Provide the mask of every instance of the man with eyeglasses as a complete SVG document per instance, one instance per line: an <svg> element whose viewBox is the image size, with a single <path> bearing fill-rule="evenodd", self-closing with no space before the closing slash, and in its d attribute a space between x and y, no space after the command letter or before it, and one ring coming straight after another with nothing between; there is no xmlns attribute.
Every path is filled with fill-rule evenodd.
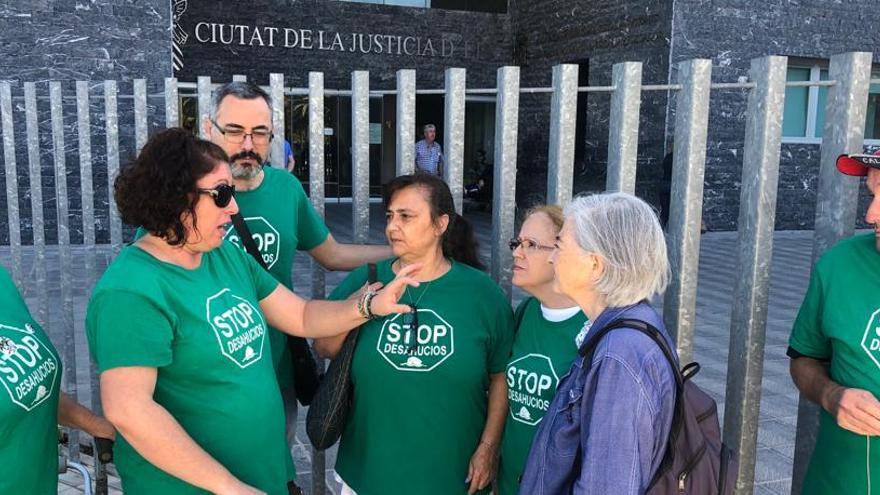
<svg viewBox="0 0 880 495"><path fill-rule="evenodd" d="M273 135L271 106L272 102L268 94L258 86L245 82L230 82L215 89L211 114L202 124L209 140L222 147L229 157L237 201L241 214L270 273L285 286L292 289L293 258L296 250L306 251L324 268L330 270L351 270L366 263L391 257L391 251L387 245L377 246L343 244L336 241L308 200L298 179L279 164L279 168L263 166L267 161L272 140L284 137ZM296 419L296 396L293 387L293 371L285 334L272 328L270 339L277 377L284 401L289 447L294 443ZM290 493L302 493L293 481L296 477L292 459L287 458ZM226 239L243 248L242 242L234 229L229 229Z"/></svg>

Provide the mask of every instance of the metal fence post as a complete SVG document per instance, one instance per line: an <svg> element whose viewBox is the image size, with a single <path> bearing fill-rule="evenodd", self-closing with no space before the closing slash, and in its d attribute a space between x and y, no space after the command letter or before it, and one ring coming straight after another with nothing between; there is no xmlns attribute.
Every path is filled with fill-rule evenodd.
<svg viewBox="0 0 880 495"><path fill-rule="evenodd" d="M416 71L409 69L397 70L396 133L396 169L397 175L411 174L415 169L415 110L416 88Z"/></svg>
<svg viewBox="0 0 880 495"><path fill-rule="evenodd" d="M177 79L172 77L173 78L165 78L165 108L166 128L180 127L179 104L179 96L177 83Z"/></svg>
<svg viewBox="0 0 880 495"><path fill-rule="evenodd" d="M18 174L17 170L11 90L10 82L0 82L0 117L2 117L2 125L7 201L8 224L10 248L10 252L12 260L11 273L14 282L20 291L23 291L22 259L18 186Z"/></svg>
<svg viewBox="0 0 880 495"><path fill-rule="evenodd" d="M606 190L627 192L633 194L635 190L636 169L638 145L638 137L642 79L642 62L622 62L614 65L612 71L612 83L615 88L611 98L611 110L609 124L609 136Z"/></svg>
<svg viewBox="0 0 880 495"><path fill-rule="evenodd" d="M38 302L38 315L37 320L44 328L49 322L49 304L46 284L47 278L45 228L43 206L44 208L42 180L41 149L40 145L38 112L35 82L25 82L24 87L28 152L29 174L30 185L33 239L35 251L33 264Z"/></svg>
<svg viewBox="0 0 880 495"><path fill-rule="evenodd" d="M787 58L772 56L751 60L750 78L757 86L749 93L743 159L743 166L738 233L738 259L736 273L740 275L735 284L732 308L723 438L726 443L739 453L736 494L751 494L753 489L769 289L769 281L772 253L786 76Z"/></svg>
<svg viewBox="0 0 880 495"><path fill-rule="evenodd" d="M514 234L516 207L516 184L520 67L507 66L497 69L497 96L495 126L494 186L492 224L491 275L510 299L511 296L511 274L512 256L507 244Z"/></svg>
<svg viewBox="0 0 880 495"><path fill-rule="evenodd" d="M270 76L270 95L272 103L272 121L274 138L271 147L271 164L286 170L287 164L287 158L284 153L285 131L285 109L284 105L285 101L284 90L284 75L279 73L272 73Z"/></svg>
<svg viewBox="0 0 880 495"><path fill-rule="evenodd" d="M466 68L447 68L444 77L445 83L444 120L444 137L443 144L445 148L443 173L446 181L450 188L457 212L461 215L463 206L464 149L465 105L466 75Z"/></svg>
<svg viewBox="0 0 880 495"><path fill-rule="evenodd" d="M309 195L311 203L319 215L324 218L325 213L324 202L325 198L324 187L325 177L324 132L324 74L320 72L309 72L309 94L308 98L309 118ZM325 453L312 448L312 493L321 494L325 493L326 487L326 481L325 477L326 467ZM323 268L312 258L312 299L323 299L325 295L325 274ZM317 361L323 364L323 359Z"/></svg>
<svg viewBox="0 0 880 495"><path fill-rule="evenodd" d="M199 137L203 139L208 139L207 133L204 123L210 116L212 112L212 97L211 99L212 87L211 78L207 76L199 76L197 79L197 115L196 124L199 133Z"/></svg>
<svg viewBox="0 0 880 495"><path fill-rule="evenodd" d="M682 87L677 96L674 154L670 207L667 239L671 274L670 283L665 294L664 320L667 328L675 338L680 362L687 363L692 361L700 244L700 227L702 214L704 171L706 155L711 75L711 60L698 59L679 63L679 82Z"/></svg>
<svg viewBox="0 0 880 495"><path fill-rule="evenodd" d="M147 91L145 79L134 79L133 84L134 108L135 131L136 153L140 154L140 151L146 143L148 132L147 99L146 95Z"/></svg>
<svg viewBox="0 0 880 495"><path fill-rule="evenodd" d="M370 178L369 133L369 71L354 71L352 75L351 85L352 91L351 103L352 115L352 200L353 242L357 244L363 244L367 242L369 237L370 213Z"/></svg>
<svg viewBox="0 0 880 495"><path fill-rule="evenodd" d="M579 67L574 64L562 64L553 66L552 73L552 81L553 91L551 101L550 128L548 163L548 176L547 203L563 206L571 199L573 184L575 144L575 133L577 117L577 89Z"/></svg>
<svg viewBox="0 0 880 495"><path fill-rule="evenodd" d="M838 82L827 91L826 114L821 152L812 258L812 266L824 252L840 240L853 234L857 206L859 179L838 173L835 163L836 158L841 154L862 152L866 118L867 100L870 84L872 54L868 52L852 52L833 56L830 61L829 78ZM801 396L799 400L792 482L792 494L799 494L802 489L806 469L816 441L820 408Z"/></svg>
<svg viewBox="0 0 880 495"><path fill-rule="evenodd" d="M62 91L60 81L50 81L50 107L54 156L56 215L58 239L61 305L61 325L64 337L63 355L67 365L64 371L64 391L77 401L77 376L73 295L72 262L69 227L69 211L66 167ZM68 459L77 463L80 456L79 430L75 428L68 428Z"/></svg>
<svg viewBox="0 0 880 495"><path fill-rule="evenodd" d="M120 253L122 245L122 229L121 222L113 194L115 180L118 175L120 162L119 151L119 137L117 103L117 84L115 80L106 80L104 84L106 139L108 193L110 236L113 255Z"/></svg>

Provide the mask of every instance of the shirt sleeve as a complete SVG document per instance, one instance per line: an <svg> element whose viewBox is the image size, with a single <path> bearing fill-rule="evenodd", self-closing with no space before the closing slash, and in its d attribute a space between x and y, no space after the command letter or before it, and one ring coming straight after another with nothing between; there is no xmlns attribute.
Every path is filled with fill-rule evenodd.
<svg viewBox="0 0 880 495"><path fill-rule="evenodd" d="M806 295L795 320L789 342L789 346L799 355L822 360L830 358L831 350L831 344L822 327L823 299L823 287L820 269L816 267L813 271Z"/></svg>
<svg viewBox="0 0 880 495"><path fill-rule="evenodd" d="M100 373L117 367L140 366L158 368L169 364L173 361L174 324L170 317L163 312L155 302L140 294L122 290L110 290L96 295L87 308L86 327L90 352Z"/></svg>
<svg viewBox="0 0 880 495"><path fill-rule="evenodd" d="M487 365L489 373L492 374L503 372L505 369L511 353L514 337L514 326L513 313L510 306L505 298L499 294L499 299L495 313L491 323L492 327L491 332L490 346Z"/></svg>
<svg viewBox="0 0 880 495"><path fill-rule="evenodd" d="M586 387L590 392L581 399L581 434L580 442L583 455L580 473L574 487L574 493L601 494L639 495L644 493L653 474L652 463L657 450L665 448L665 439L658 445L657 436L663 433L654 422L660 417L659 402L632 372L626 364L610 356L593 365L596 369Z"/></svg>
<svg viewBox="0 0 880 495"><path fill-rule="evenodd" d="M297 180L293 180L293 187L297 188L296 194L298 198L296 226L298 242L297 249L307 251L316 247L326 241L330 232L306 196L301 184Z"/></svg>
<svg viewBox="0 0 880 495"><path fill-rule="evenodd" d="M235 253L242 257L247 267L255 289L257 300L260 301L271 294L281 283L276 279L254 259L251 255L240 249L234 248Z"/></svg>

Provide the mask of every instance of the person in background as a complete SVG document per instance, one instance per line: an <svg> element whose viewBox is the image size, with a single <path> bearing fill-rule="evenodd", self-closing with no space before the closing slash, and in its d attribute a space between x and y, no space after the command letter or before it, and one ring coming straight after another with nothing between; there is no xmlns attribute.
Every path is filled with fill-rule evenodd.
<svg viewBox="0 0 880 495"><path fill-rule="evenodd" d="M517 238L510 241L513 258L512 284L531 295L520 303L515 313L516 328L513 348L506 370L509 412L502 441L498 485L500 495L516 495L519 491L519 482L534 435L555 394L559 379L566 373L577 354L575 338L586 322L586 316L574 302L555 288L554 268L549 262L557 236L564 222L562 208L554 205L539 205L530 209L526 214Z"/></svg>
<svg viewBox="0 0 880 495"><path fill-rule="evenodd" d="M284 414L272 356L269 327L308 339L343 334L374 316L409 312L410 307L396 304L406 284L418 284L407 276L420 267L416 264L404 269L382 289L363 293L360 298L337 302L303 300L281 284L246 253L225 239L227 223L238 210L229 159L221 148L182 129L169 129L151 137L131 166L124 168L115 182L114 197L124 223L143 226L147 234L122 250L98 282L87 307L86 326L89 348L100 376L102 404L108 419L122 435L115 447L115 460L126 495L257 494L283 495L288 493L288 471L283 458L290 457L284 434Z"/></svg>
<svg viewBox="0 0 880 495"><path fill-rule="evenodd" d="M569 372L560 382L555 396L538 428L526 464L520 490L524 494L589 494L641 495L646 491L665 454L672 425L676 387L673 371L662 350L652 338L635 329L622 327L604 336L593 350L591 359L579 352ZM575 198L565 209L565 221L552 256L558 290L576 302L590 320L576 338L579 349L590 335L619 320L640 320L656 327L674 354L675 346L665 330L662 319L647 301L665 289L669 275L665 238L654 210L641 199L626 193L606 193Z"/></svg>
<svg viewBox="0 0 880 495"><path fill-rule="evenodd" d="M423 127L423 133L424 139L418 141L415 146L415 164L416 170L439 177L443 176L444 159L441 146L435 141L436 137L436 127L432 124L428 124Z"/></svg>
<svg viewBox="0 0 880 495"><path fill-rule="evenodd" d="M383 197L386 213L386 234L395 256L377 264L378 281L387 282L416 262L423 266L416 277L421 283L418 289L407 290L400 301L411 306L411 314L391 315L368 322L360 331L351 371L354 393L352 407L337 455L336 470L344 482L343 493L365 495L446 495L483 493L496 475L498 450L507 412L507 389L504 373L513 338L512 310L507 299L495 282L482 271L470 223L456 213L450 189L441 178L422 173L397 177L386 185ZM367 266L354 271L334 291L331 298L342 300L362 288L367 280ZM342 346L344 336L316 340L315 347L322 356L334 357Z"/></svg>
<svg viewBox="0 0 880 495"><path fill-rule="evenodd" d="M57 351L42 328L33 318L7 271L0 266L0 380L6 393L0 392L0 455L0 493L13 494L53 495L57 493L58 473L58 424L83 430L95 438L115 439L115 430L111 424L60 391L62 364Z"/></svg>
<svg viewBox="0 0 880 495"><path fill-rule="evenodd" d="M300 181L294 175L276 167L265 167L273 137L271 97L258 86L248 82L230 82L214 90L212 112L202 124L208 139L223 149L228 155L239 208L270 273L288 289L292 289L293 258L297 250L305 251L325 269L349 271L366 263L387 258L391 253L389 246L344 244L336 241L306 196ZM269 332L273 360L286 414L286 435L290 451L295 443L297 406L291 357L286 334L272 327ZM296 470L289 452L286 458L291 495L297 495L302 492L295 484ZM233 226L226 232L226 239L244 249L240 236ZM290 166L293 154L285 141L285 155Z"/></svg>

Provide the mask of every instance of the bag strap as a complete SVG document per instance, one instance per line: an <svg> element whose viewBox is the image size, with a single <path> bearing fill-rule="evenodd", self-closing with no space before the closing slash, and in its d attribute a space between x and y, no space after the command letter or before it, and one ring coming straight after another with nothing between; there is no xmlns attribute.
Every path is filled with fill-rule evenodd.
<svg viewBox="0 0 880 495"><path fill-rule="evenodd" d="M368 284L372 284L378 281L377 269L377 265L374 263L368 263Z"/></svg>
<svg viewBox="0 0 880 495"><path fill-rule="evenodd" d="M232 222L246 251L267 271L270 270L263 259L261 254L254 241L251 233L240 211L233 215L232 216Z"/></svg>
<svg viewBox="0 0 880 495"><path fill-rule="evenodd" d="M515 336L518 332L521 324L524 318L525 314L529 307L533 302L535 298L531 297L526 300L525 306L522 309L516 316L514 326L514 334Z"/></svg>

